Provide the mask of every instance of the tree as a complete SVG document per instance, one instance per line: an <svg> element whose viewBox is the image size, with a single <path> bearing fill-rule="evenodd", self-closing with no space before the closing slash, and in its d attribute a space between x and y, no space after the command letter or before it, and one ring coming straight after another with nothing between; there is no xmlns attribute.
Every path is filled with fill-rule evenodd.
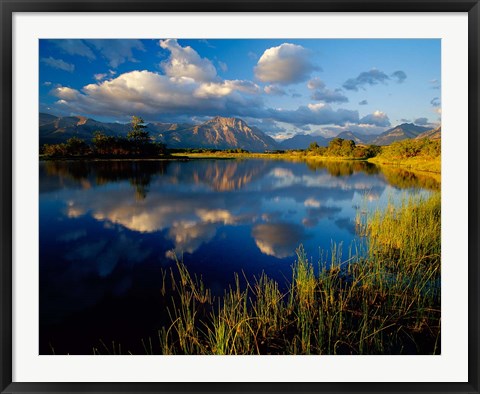
<svg viewBox="0 0 480 394"><path fill-rule="evenodd" d="M89 153L90 149L87 143L83 140L77 137L70 137L66 142L66 151L68 155L76 156L80 155L81 156L85 155Z"/></svg>
<svg viewBox="0 0 480 394"><path fill-rule="evenodd" d="M133 143L133 154L139 154L143 151L142 147L151 142L150 141L149 132L144 130L147 127L144 125L144 121L141 117L133 116L131 121L132 129L127 135L128 140Z"/></svg>
<svg viewBox="0 0 480 394"><path fill-rule="evenodd" d="M67 155L67 151L66 144L62 143L60 144L45 144L43 148L43 151L46 156L53 157L62 157Z"/></svg>
<svg viewBox="0 0 480 394"><path fill-rule="evenodd" d="M158 142L156 144L155 142L156 153L162 155L166 154L167 152L166 144Z"/></svg>
<svg viewBox="0 0 480 394"><path fill-rule="evenodd" d="M344 141L344 139L337 137L332 139L329 143L328 149L327 150L327 154L330 156L341 156L340 152L342 148L342 145Z"/></svg>
<svg viewBox="0 0 480 394"><path fill-rule="evenodd" d="M113 151L115 143L115 138L112 136L108 136L103 133L99 131L96 131L92 140L95 152L96 153L102 155L109 154L113 153Z"/></svg>
<svg viewBox="0 0 480 394"><path fill-rule="evenodd" d="M132 127L131 131L127 134L127 138L136 142L137 143L144 143L150 141L149 134L149 132L144 130L146 127L142 118L136 116L132 116L132 120L131 123Z"/></svg>
<svg viewBox="0 0 480 394"><path fill-rule="evenodd" d="M352 140L343 140L341 145L340 152L340 156L345 157L349 157L353 155L353 151L355 150L355 142Z"/></svg>

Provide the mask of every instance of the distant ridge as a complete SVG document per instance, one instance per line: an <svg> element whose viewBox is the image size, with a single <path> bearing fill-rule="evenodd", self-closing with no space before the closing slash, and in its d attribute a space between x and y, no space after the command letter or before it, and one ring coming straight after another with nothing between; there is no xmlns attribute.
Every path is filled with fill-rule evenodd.
<svg viewBox="0 0 480 394"><path fill-rule="evenodd" d="M426 131L418 135L415 139L420 139L427 138L433 140L440 140L441 138L441 127L437 127L437 128L429 130Z"/></svg>
<svg viewBox="0 0 480 394"><path fill-rule="evenodd" d="M154 122L146 124L146 129L154 140L165 143L169 148L189 148L242 149L254 152L269 150L307 149L311 143L315 142L320 146L327 146L332 138L327 138L319 135L303 134L297 134L290 138L278 142L258 128L247 124L244 120L233 117L223 117L217 116L199 125L194 125L186 123L170 123ZM100 131L108 135L126 136L131 129L131 124L101 122L84 116L57 116L46 113L39 113L39 139L40 145L62 143L75 136L88 142L93 138L95 131ZM405 123L394 127L378 135L367 135L349 131L340 132L336 137L354 141L357 144L389 145L393 142L408 139L428 138L434 140L441 138L441 126L433 129L415 125L411 123Z"/></svg>
<svg viewBox="0 0 480 394"><path fill-rule="evenodd" d="M408 139L416 138L420 134L429 130L429 128L424 127L415 125L412 123L403 123L388 130L382 133L370 142L375 145L389 145L394 142L403 140Z"/></svg>
<svg viewBox="0 0 480 394"><path fill-rule="evenodd" d="M261 151L279 148L275 140L257 128L248 126L246 122L237 118L226 118L217 116L199 125L155 122L146 124L146 129L153 139L166 143L169 148L201 148L234 149L240 148L251 151ZM39 113L40 146L46 143L52 144L64 142L74 136L91 142L95 131L100 131L108 135L115 135L126 136L131 128L130 124L112 123L103 123L90 118L79 116L57 117L51 114Z"/></svg>
<svg viewBox="0 0 480 394"><path fill-rule="evenodd" d="M250 151L264 151L278 148L278 144L274 139L255 127L251 127L244 121L238 118L229 118L217 116L199 125L192 126L172 131L167 131L159 134L160 139L167 144L168 147L177 148L204 148L227 149L244 149Z"/></svg>
<svg viewBox="0 0 480 394"><path fill-rule="evenodd" d="M348 140L353 140L357 145L360 144L367 144L376 136L369 136L364 134L356 133L349 131L344 131L337 135L338 138L340 138Z"/></svg>
<svg viewBox="0 0 480 394"><path fill-rule="evenodd" d="M95 131L100 131L110 135L126 135L130 125L115 123L103 123L86 117L78 116L57 117L46 113L40 113L39 118L39 133L40 145L47 143L52 144L61 143L74 136L88 141L92 139Z"/></svg>
<svg viewBox="0 0 480 394"><path fill-rule="evenodd" d="M306 149L312 143L316 142L320 146L328 146L330 139L321 136L317 136L305 134L298 134L294 136L281 142L280 145L282 149Z"/></svg>

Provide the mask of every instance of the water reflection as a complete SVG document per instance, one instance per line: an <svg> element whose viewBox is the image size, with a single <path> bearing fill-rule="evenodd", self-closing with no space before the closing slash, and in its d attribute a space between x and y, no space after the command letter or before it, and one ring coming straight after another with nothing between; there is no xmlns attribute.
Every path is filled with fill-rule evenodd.
<svg viewBox="0 0 480 394"><path fill-rule="evenodd" d="M128 180L132 186L138 199L144 199L148 191L148 187L151 181L151 177L155 175L164 174L169 162L167 161L144 161L140 162L130 161L73 161L69 162L61 161L49 161L40 164L40 193L45 192L49 192L60 189L75 187L79 187L83 189L89 189L93 187L121 181Z"/></svg>
<svg viewBox="0 0 480 394"><path fill-rule="evenodd" d="M440 174L421 174L402 169L385 166L382 169L382 174L389 184L401 189L414 188L422 188L435 191L440 191Z"/></svg>
<svg viewBox="0 0 480 394"><path fill-rule="evenodd" d="M253 227L252 232L256 244L262 253L270 256L274 256L280 259L294 255L295 251L299 244L307 239L308 235L303 227L297 224L285 223L265 223L263 224L259 224Z"/></svg>
<svg viewBox="0 0 480 394"><path fill-rule="evenodd" d="M319 248L328 251L333 241L349 245L355 238L354 220L358 207L366 205L375 207L408 193L425 193L424 188L435 189L439 183L408 172L392 169L381 171L371 164L359 162L298 163L281 161L245 160L198 160L194 161L154 161L40 162L40 298L41 350L49 353L47 345L54 332L56 340L65 331L65 343L71 343L66 336L79 329L95 332L96 338L114 321L120 320L124 331L157 328L161 312L152 317L152 310L161 309L158 290L161 285L160 269L173 266L175 256L181 257L193 273L202 274L208 286L221 293L232 282L233 272L244 272L247 278L264 271L282 283L290 274L296 247L302 243L308 255L314 259L319 257ZM111 314L120 310L119 316Z"/></svg>
<svg viewBox="0 0 480 394"><path fill-rule="evenodd" d="M308 167L313 170L321 170L326 169L330 175L337 177L353 175L356 172L363 172L370 175L378 174L380 170L377 166L371 163L363 161L328 161L308 160L306 163Z"/></svg>
<svg viewBox="0 0 480 394"><path fill-rule="evenodd" d="M270 236L278 240L287 238L298 244L305 236L298 236L298 231L287 232L284 225L263 227L258 225L265 222L289 223L291 227L302 225L304 231L314 228L324 219L335 219L341 229L352 228L346 224L353 219L351 207L347 203L362 198L370 202L378 201L388 187L386 180L398 188L422 187L435 189L438 183L433 179L423 178L407 171L388 168L381 173L373 164L361 162L319 162L307 164L253 160L248 161L132 162L125 161L103 162L47 162L41 164L41 186L41 193L64 190L57 201L62 207L63 215L70 219L77 219L86 215L106 225L120 225L126 229L139 233L166 232L163 236L174 244L172 251L176 253L193 253L203 244L214 238L220 226L257 225L252 232L259 249L267 254L286 257L286 252L272 253L275 248L258 245L272 244L258 232L265 233L265 229L278 234ZM294 246L288 255L293 255Z"/></svg>

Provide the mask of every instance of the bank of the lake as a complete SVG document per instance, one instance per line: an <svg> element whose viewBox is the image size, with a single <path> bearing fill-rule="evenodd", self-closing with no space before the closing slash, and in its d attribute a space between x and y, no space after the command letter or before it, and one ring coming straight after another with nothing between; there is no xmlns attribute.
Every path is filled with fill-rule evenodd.
<svg viewBox="0 0 480 394"><path fill-rule="evenodd" d="M414 172L436 174L436 179L440 180L441 166L441 162L440 158L430 159L421 158L421 159L414 158L401 160L388 160L381 157L367 158L369 159L343 157L327 156L307 155L303 152L296 151L283 153L237 153L218 151L219 152L197 153L174 153L170 155L147 157L140 157L136 156L126 157L119 156L103 157L81 156L51 157L44 155L39 156L39 161L133 161L166 161L189 160L212 159L258 159L281 160L313 162L352 162L365 161L380 166L389 166L397 168L402 168Z"/></svg>
<svg viewBox="0 0 480 394"><path fill-rule="evenodd" d="M368 161L377 165L386 166L398 167L414 171L426 172L436 174L441 174L441 161L440 157L432 158L419 158L415 157L403 159L394 160L381 157L375 157L373 158L369 158Z"/></svg>
<svg viewBox="0 0 480 394"><path fill-rule="evenodd" d="M363 158L355 158L336 156L329 156L309 155L302 151L297 151L277 153L237 153L218 151L217 152L193 153L175 153L171 156L178 158L203 159L249 159L249 158L264 159L302 161L310 162L343 161L353 162L358 161L366 161L381 166L390 166L394 167L422 173L441 174L441 161L440 157L434 158L418 158L414 157L406 159L391 160L383 157Z"/></svg>

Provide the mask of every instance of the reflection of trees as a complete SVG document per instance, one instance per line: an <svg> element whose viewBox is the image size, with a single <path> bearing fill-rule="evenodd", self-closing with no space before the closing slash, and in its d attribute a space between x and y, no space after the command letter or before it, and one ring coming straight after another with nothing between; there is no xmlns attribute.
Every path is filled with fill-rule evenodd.
<svg viewBox="0 0 480 394"><path fill-rule="evenodd" d="M58 190L64 188L80 188L87 189L92 186L90 170L86 162L77 162L73 163L49 161L47 162L40 162L39 170L40 180L40 192L48 192ZM70 168L70 164L76 164Z"/></svg>
<svg viewBox="0 0 480 394"><path fill-rule="evenodd" d="M373 175L379 173L379 170L377 166L371 163L364 161L357 161L353 160L347 161L317 161L307 160L306 163L308 168L314 171L326 169L330 175L337 177L346 176L350 176L357 172L363 172L369 175Z"/></svg>
<svg viewBox="0 0 480 394"><path fill-rule="evenodd" d="M330 175L337 177L350 176L357 172L362 172L371 175L382 173L388 183L399 188L423 188L431 190L440 190L440 175L434 174L412 172L404 169L387 166L380 167L368 162L362 161L344 161L306 161L307 165L310 170L315 171L323 169L327 170Z"/></svg>
<svg viewBox="0 0 480 394"><path fill-rule="evenodd" d="M99 185L126 180L128 180L135 189L137 199L144 199L148 192L148 188L151 182L152 177L158 174L165 174L169 161L62 161L46 161L41 168L41 175L43 171L49 177L58 177L60 187L69 181L73 181L80 184L85 188L93 184Z"/></svg>
<svg viewBox="0 0 480 394"><path fill-rule="evenodd" d="M90 172L90 168L87 162L77 161L79 162L48 161L43 163L43 167L46 175L51 176L59 176L57 177L73 180L78 182L84 180L89 176Z"/></svg>
<svg viewBox="0 0 480 394"><path fill-rule="evenodd" d="M440 182L440 174L417 173L398 168L386 166L382 166L381 171L388 183L399 188L423 188L436 191L440 190L441 183Z"/></svg>

